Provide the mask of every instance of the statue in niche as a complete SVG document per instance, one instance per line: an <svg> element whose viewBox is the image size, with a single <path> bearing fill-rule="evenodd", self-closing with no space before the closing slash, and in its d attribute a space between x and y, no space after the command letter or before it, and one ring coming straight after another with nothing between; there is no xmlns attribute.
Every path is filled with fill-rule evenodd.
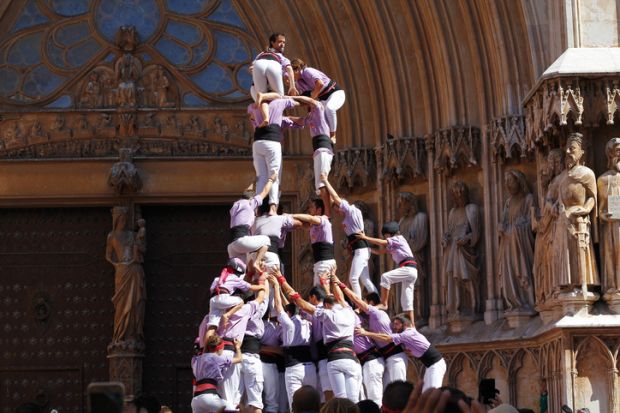
<svg viewBox="0 0 620 413"><path fill-rule="evenodd" d="M430 303L427 294L428 287L427 272L425 266L425 248L428 242L429 230L428 214L418 210L417 200L412 192L402 192L398 194L397 203L400 219L399 223L400 231L407 241L411 249L417 264L418 274L415 291L415 311L417 315L423 319L427 318L427 309Z"/></svg>
<svg viewBox="0 0 620 413"><path fill-rule="evenodd" d="M505 172L505 185L510 195L504 205L501 222L499 224L499 264L498 273L500 281L502 296L505 302L507 311L524 310L532 311L534 307L534 289L532 279L532 271L534 259L534 238L530 223L531 210L534 206L534 199L528 187L525 175L518 170L512 169Z"/></svg>
<svg viewBox="0 0 620 413"><path fill-rule="evenodd" d="M558 198L557 203L558 217L553 245L555 284L565 291L572 291L579 286L585 298L588 285L598 285L599 281L594 254L591 232L591 224L596 220L596 198L597 194L596 179L593 171L580 163L584 154L583 145L583 136L578 133L571 133L567 139L565 160L566 168L558 178Z"/></svg>
<svg viewBox="0 0 620 413"><path fill-rule="evenodd" d="M104 75L101 80L101 82L103 89L103 105L108 108L114 106L116 101L117 91L115 88L115 83L112 77Z"/></svg>
<svg viewBox="0 0 620 413"><path fill-rule="evenodd" d="M214 129L216 133L217 134L223 137L226 141L230 141L229 127L227 123L221 118L219 117L215 117L214 120Z"/></svg>
<svg viewBox="0 0 620 413"><path fill-rule="evenodd" d="M119 121L119 136L124 137L130 137L135 135L135 117L134 113L124 112L126 113L120 113L118 117Z"/></svg>
<svg viewBox="0 0 620 413"><path fill-rule="evenodd" d="M461 181L456 181L450 186L450 191L454 205L448 215L448 230L444 234L442 239L443 255L444 286L447 286L446 297L446 306L450 317L455 317L461 314L468 314L472 315L476 313L478 302L477 295L479 272L477 246L481 232L478 205L469 202L467 186Z"/></svg>
<svg viewBox="0 0 620 413"><path fill-rule="evenodd" d="M138 43L138 37L136 29L134 26L120 26L116 34L115 40L115 44L122 50L128 52L134 51Z"/></svg>
<svg viewBox="0 0 620 413"><path fill-rule="evenodd" d="M106 243L106 260L115 267L115 292L112 300L115 310L112 346L121 346L125 347L129 344L138 347L143 341L143 329L145 302L146 295L144 281L144 271L141 263L143 255L146 249L144 221L137 233L129 228L129 210L125 207L114 207L112 211L113 221L113 229L108 235Z"/></svg>
<svg viewBox="0 0 620 413"><path fill-rule="evenodd" d="M100 81L99 76L96 72L90 72L89 78L83 91L80 100L80 104L84 107L94 108L98 108L102 106L102 89Z"/></svg>
<svg viewBox="0 0 620 413"><path fill-rule="evenodd" d="M114 187L117 195L137 193L141 188L142 184L138 169L133 162L133 150L130 148L121 148L119 152L119 161L114 164L111 169L108 180L110 186Z"/></svg>
<svg viewBox="0 0 620 413"><path fill-rule="evenodd" d="M136 94L136 83L141 73L141 65L139 60L135 57L128 53L126 53L116 62L115 69L116 78L118 82L117 91L117 100L116 102L119 107L135 107L137 99Z"/></svg>
<svg viewBox="0 0 620 413"><path fill-rule="evenodd" d="M553 149L548 153L547 160L541 173L543 176L543 188L547 188L541 209L541 217L536 217L536 208L532 206L531 215L532 229L536 234L534 257L533 274L534 278L536 301L537 305L542 305L546 300L550 298L554 288L553 281L553 242L555 238L556 224L558 213L557 207L559 176L563 168L562 149Z"/></svg>
<svg viewBox="0 0 620 413"><path fill-rule="evenodd" d="M616 197L620 196L620 138L611 138L606 145L606 152L609 170L600 176L597 181L599 208L599 216L601 220L600 243L601 263L602 267L603 293L608 294L620 294L620 215L610 213L609 203L610 197Z"/></svg>
<svg viewBox="0 0 620 413"><path fill-rule="evenodd" d="M155 70L150 74L151 88L152 100L154 105L160 107L160 108L173 106L173 103L169 101L169 93L170 83L169 79L164 70L162 66L157 66Z"/></svg>
<svg viewBox="0 0 620 413"><path fill-rule="evenodd" d="M23 146L24 143L22 139L21 132L20 128L18 126L16 122L13 125L5 129L3 134L4 144L5 148L9 148L14 147Z"/></svg>

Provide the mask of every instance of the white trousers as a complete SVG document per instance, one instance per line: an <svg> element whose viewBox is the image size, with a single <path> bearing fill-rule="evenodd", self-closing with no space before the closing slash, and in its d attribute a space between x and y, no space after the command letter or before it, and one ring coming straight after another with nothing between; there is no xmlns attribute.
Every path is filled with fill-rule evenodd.
<svg viewBox="0 0 620 413"><path fill-rule="evenodd" d="M315 286L320 286L320 276L326 273L329 273L336 269L336 263L335 259L330 259L328 260L323 260L315 262L313 266L313 275L314 273L313 284Z"/></svg>
<svg viewBox="0 0 620 413"><path fill-rule="evenodd" d="M247 254L254 252L261 248L261 247L270 245L270 240L268 236L262 235L247 235L236 239L230 243L229 243L227 247L229 258L239 258L245 263L247 263Z"/></svg>
<svg viewBox="0 0 620 413"><path fill-rule="evenodd" d="M319 360L317 367L318 369L318 379L320 386L321 392L332 391L331 383L329 377L327 366L327 359ZM321 398L323 401L324 396L322 393Z"/></svg>
<svg viewBox="0 0 620 413"><path fill-rule="evenodd" d="M406 353L402 352L389 357L385 361L385 370L383 384L384 389L389 383L398 380L407 381L407 373L408 359Z"/></svg>
<svg viewBox="0 0 620 413"><path fill-rule="evenodd" d="M325 118L330 128L331 133L337 131L337 118L336 111L342 107L345 101L345 94L344 90L338 90L331 94L327 100L320 102L324 104L325 112Z"/></svg>
<svg viewBox="0 0 620 413"><path fill-rule="evenodd" d="M230 308L234 306L243 302L243 299L237 296L233 296L229 294L220 294L212 297L209 304L208 326L219 326L220 320L222 315ZM205 331L198 332L203 335L205 334L206 328ZM202 336L199 337L202 339Z"/></svg>
<svg viewBox="0 0 620 413"><path fill-rule="evenodd" d="M282 162L282 151L280 142L264 140L254 141L252 148L253 162L257 178L256 189L256 193L262 192L270 176L275 173L280 174ZM279 192L280 178L273 183L269 192L269 204L279 204Z"/></svg>
<svg viewBox="0 0 620 413"><path fill-rule="evenodd" d="M360 364L351 359L339 359L327 363L327 368L334 397L339 398L347 398L356 403L359 401L360 389L362 374Z"/></svg>
<svg viewBox="0 0 620 413"><path fill-rule="evenodd" d="M414 267L403 266L382 274L380 284L382 288L390 289L392 284L401 283L401 294L400 303L403 311L412 311L414 308L413 302L414 298L414 285L417 279L417 269Z"/></svg>
<svg viewBox="0 0 620 413"><path fill-rule="evenodd" d="M284 375L285 379L287 395L289 407L292 411L292 400L294 392L304 385L309 385L315 388L317 387L317 383L316 368L313 362L308 363L301 363L290 367L286 367Z"/></svg>
<svg viewBox="0 0 620 413"><path fill-rule="evenodd" d="M223 371L223 379L218 386L218 392L225 401L226 403L226 410L236 411L241 399L240 387L241 371L241 363L232 364ZM234 352L230 350L223 350L223 354L229 355L232 359L234 356Z"/></svg>
<svg viewBox="0 0 620 413"><path fill-rule="evenodd" d="M447 366L445 361L442 357L442 359L427 367L424 376L424 382L423 391L429 388L438 388L442 387L443 382L443 378L445 374Z"/></svg>
<svg viewBox="0 0 620 413"><path fill-rule="evenodd" d="M258 354L244 353L241 365L241 382L240 393L246 395L246 405L252 406L259 409L263 409L263 403L262 396L264 384L264 378L262 369L263 365Z"/></svg>
<svg viewBox="0 0 620 413"><path fill-rule="evenodd" d="M320 188L326 186L320 179L321 174L329 175L331 169L331 165L334 155L332 152L322 151L315 151L313 158L314 176L315 184L315 188L317 192L317 196Z"/></svg>
<svg viewBox="0 0 620 413"><path fill-rule="evenodd" d="M206 393L193 397L191 403L192 413L212 413L216 412L220 409L226 405L225 401L220 398L217 394Z"/></svg>
<svg viewBox="0 0 620 413"><path fill-rule="evenodd" d="M375 402L378 406L382 406L383 388L383 379L385 368L385 363L383 357L377 358L367 362L362 366L363 380L365 389L366 397L367 398Z"/></svg>
<svg viewBox="0 0 620 413"><path fill-rule="evenodd" d="M351 265L349 276L349 281L353 292L359 297L363 297L360 282L362 282L367 293L377 292L377 289L370 279L369 272L369 268L370 248L361 248L353 251L353 255Z"/></svg>
<svg viewBox="0 0 620 413"><path fill-rule="evenodd" d="M262 371L264 380L263 387L263 396L264 406L263 411L267 413L279 413L280 383L280 377L276 363L262 363Z"/></svg>
<svg viewBox="0 0 620 413"><path fill-rule="evenodd" d="M279 372L280 391L279 404L279 409L280 413L288 413L290 410L288 402L288 398L286 385L285 374L284 372Z"/></svg>
<svg viewBox="0 0 620 413"><path fill-rule="evenodd" d="M264 93L270 91L276 92L284 96L284 89L282 71L282 65L275 60L260 59L253 62L252 76L255 89L258 92Z"/></svg>

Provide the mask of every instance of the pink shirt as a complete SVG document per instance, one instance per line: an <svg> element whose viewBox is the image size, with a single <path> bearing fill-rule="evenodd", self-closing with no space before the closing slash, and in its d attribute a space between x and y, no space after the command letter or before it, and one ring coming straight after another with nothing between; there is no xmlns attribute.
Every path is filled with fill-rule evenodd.
<svg viewBox="0 0 620 413"><path fill-rule="evenodd" d="M243 306L229 318L229 322L225 329L220 326L217 331L218 335L234 340L235 339L242 340L247 328L248 322L253 315L260 310L259 303L255 301L251 301Z"/></svg>
<svg viewBox="0 0 620 413"><path fill-rule="evenodd" d="M411 258L413 255L408 243L405 238L401 235L395 235L395 236L387 238L387 251L390 252L395 263L398 264L407 258Z"/></svg>
<svg viewBox="0 0 620 413"><path fill-rule="evenodd" d="M252 228L255 218L255 209L262 203L263 199L259 194L248 200L246 199L240 199L234 203L230 210L230 228L241 225L247 225Z"/></svg>
<svg viewBox="0 0 620 413"><path fill-rule="evenodd" d="M319 225L311 225L310 229L310 233L311 243L322 242L333 243L332 227L328 217L324 215L319 217L321 221Z"/></svg>
<svg viewBox="0 0 620 413"><path fill-rule="evenodd" d="M364 232L364 224L363 217L361 212L358 208L353 205L349 204L346 200L342 199L339 208L344 214L343 224L346 235L350 235L355 233Z"/></svg>
<svg viewBox="0 0 620 413"><path fill-rule="evenodd" d="M406 329L401 333L390 334L395 345L404 345L405 349L411 353L414 357L419 358L427 351L430 346L430 343L423 334L419 333L417 329L412 327Z"/></svg>
<svg viewBox="0 0 620 413"><path fill-rule="evenodd" d="M224 379L222 373L224 369L231 365L232 359L230 353L224 353L220 355L216 353L205 353L198 356L194 356L192 359L192 364L194 367L194 373L196 380L209 379L213 379L220 382Z"/></svg>
<svg viewBox="0 0 620 413"><path fill-rule="evenodd" d="M376 307L369 305L368 310L368 330L375 333L392 334L391 325L391 321L388 315L385 311L377 309ZM378 340L373 339L378 349L387 345L384 341Z"/></svg>
<svg viewBox="0 0 620 413"><path fill-rule="evenodd" d="M316 307L315 313L315 317L321 321L323 325L323 339L326 344L333 341L341 339L349 339L353 340L355 322L354 311L348 306L344 307L336 302L330 310L324 307Z"/></svg>
<svg viewBox="0 0 620 413"><path fill-rule="evenodd" d="M224 283L220 284L220 288L225 288L229 294L233 293L235 289L238 289L245 292L249 290L251 285L236 275L232 274L229 274ZM219 283L220 277L216 277L211 285L210 290L212 294Z"/></svg>
<svg viewBox="0 0 620 413"><path fill-rule="evenodd" d="M296 87L300 94L304 92L314 90L315 85L317 80L320 80L323 84L323 88L327 87L331 80L327 75L320 71L314 68L308 67L302 70L300 74L300 78L296 82Z"/></svg>

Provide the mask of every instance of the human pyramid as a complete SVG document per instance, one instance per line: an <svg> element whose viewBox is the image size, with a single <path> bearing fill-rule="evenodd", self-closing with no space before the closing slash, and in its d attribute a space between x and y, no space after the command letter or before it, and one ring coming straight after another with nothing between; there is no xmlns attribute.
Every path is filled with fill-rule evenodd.
<svg viewBox="0 0 620 413"><path fill-rule="evenodd" d="M339 196L328 180L336 139L337 111L345 102L345 92L325 74L306 65L301 59L288 60L284 55L285 35L277 33L269 37L270 46L255 58L252 67L254 101L247 109L255 129L252 149L256 178L255 193L248 188L230 210L232 242L228 246L229 261L212 284L209 313L200 324L192 366L195 378L192 408L194 413L238 411L241 401L249 412L292 412L295 402L294 393L306 384L320 390L325 401L333 397L350 399L354 403L366 397L381 406L383 390L391 381L406 380L408 356L417 358L425 365L424 388L441 387L446 365L442 356L413 325L413 300L417 269L410 247L393 220L382 227L383 240L364 234L364 222L360 208ZM279 186L282 170L282 130L291 127L308 127L312 135L315 184L319 197L311 201L307 213L278 215ZM286 282L278 253L288 232L309 225L314 262L314 285L305 300ZM350 288L337 276L330 213L332 209L343 216L343 227L353 254L348 280ZM379 293L369 276L370 243L379 246L375 253L390 253L398 268L382 274ZM387 313L389 290L396 283L402 283L401 306L404 313L391 319ZM284 115L284 110L300 105L308 107L308 115L302 118ZM285 96L283 77L291 84ZM363 297L360 281L367 292Z"/></svg>

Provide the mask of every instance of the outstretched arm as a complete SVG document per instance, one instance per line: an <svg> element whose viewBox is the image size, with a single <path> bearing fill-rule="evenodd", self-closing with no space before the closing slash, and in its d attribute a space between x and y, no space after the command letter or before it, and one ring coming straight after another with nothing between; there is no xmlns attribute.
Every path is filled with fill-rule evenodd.
<svg viewBox="0 0 620 413"><path fill-rule="evenodd" d="M342 199L340 198L335 190L329 182L327 174L322 173L320 176L320 180L324 183L327 190L331 198L336 205L340 206L342 202Z"/></svg>
<svg viewBox="0 0 620 413"><path fill-rule="evenodd" d="M388 245L388 241L383 239L376 238L370 237L363 233L356 234L357 238L365 240L372 244L384 247Z"/></svg>
<svg viewBox="0 0 620 413"><path fill-rule="evenodd" d="M292 216L294 220L295 219L304 223L307 223L313 225L319 225L321 224L321 220L319 216L316 216L308 214L293 214Z"/></svg>
<svg viewBox="0 0 620 413"><path fill-rule="evenodd" d="M316 307L302 298L301 297L299 293L292 291L289 295L289 299L295 302L295 303L300 309L309 314L314 315L315 311L316 311Z"/></svg>
<svg viewBox="0 0 620 413"><path fill-rule="evenodd" d="M361 327L359 327L355 330L357 334L369 337L369 338L378 340L386 342L393 342L393 341L392 337L388 334L382 333L376 333L370 332Z"/></svg>
<svg viewBox="0 0 620 413"><path fill-rule="evenodd" d="M291 98L298 102L305 105L317 107L320 103L316 100L312 98L305 96L295 96Z"/></svg>

